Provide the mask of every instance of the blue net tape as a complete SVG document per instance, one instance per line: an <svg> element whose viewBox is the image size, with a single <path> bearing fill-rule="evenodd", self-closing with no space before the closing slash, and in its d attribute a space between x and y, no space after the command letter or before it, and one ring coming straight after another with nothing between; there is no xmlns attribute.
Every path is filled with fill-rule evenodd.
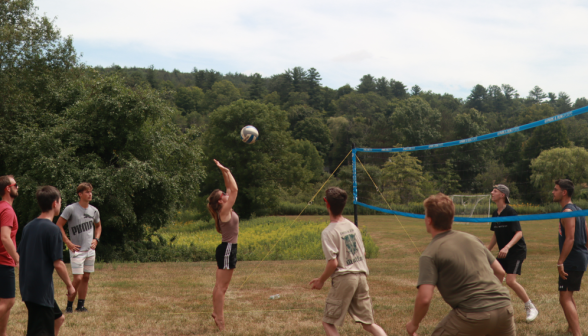
<svg viewBox="0 0 588 336"><path fill-rule="evenodd" d="M588 216L588 210L580 210L582 211L563 212L543 214L497 217L483 217L485 218L476 217L472 218L468 217L455 217L454 222L484 223L495 222L527 221L539 220L556 219L575 217ZM421 219L425 219L424 215L391 210L370 205L359 202L355 202L353 203L369 209L386 213L407 217Z"/></svg>
<svg viewBox="0 0 588 336"><path fill-rule="evenodd" d="M572 117L588 112L588 106L558 115L538 121L493 133L465 139L442 143L411 147L395 148L355 148L354 151L359 152L405 152L427 150L462 145L487 140L526 130Z"/></svg>

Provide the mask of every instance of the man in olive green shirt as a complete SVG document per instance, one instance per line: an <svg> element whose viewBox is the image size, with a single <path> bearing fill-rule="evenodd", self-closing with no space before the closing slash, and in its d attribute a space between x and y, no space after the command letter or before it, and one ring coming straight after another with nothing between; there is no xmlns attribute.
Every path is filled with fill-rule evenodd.
<svg viewBox="0 0 588 336"><path fill-rule="evenodd" d="M443 193L429 197L424 201L426 231L431 234L433 239L421 256L419 262L418 294L416 298L413 317L406 327L409 335L415 335L421 321L426 316L436 285L443 299L454 309L436 326L432 336L447 335L454 335L489 336L507 336L516 335L516 328L514 322L514 314L508 291L501 283L505 273L500 264L486 248L478 238L467 233L451 230L455 211L453 201Z"/></svg>

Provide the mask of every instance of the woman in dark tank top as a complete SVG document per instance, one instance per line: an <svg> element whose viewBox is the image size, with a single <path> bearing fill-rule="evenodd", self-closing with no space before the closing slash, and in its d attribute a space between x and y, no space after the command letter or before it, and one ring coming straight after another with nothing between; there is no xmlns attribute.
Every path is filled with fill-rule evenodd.
<svg viewBox="0 0 588 336"><path fill-rule="evenodd" d="M225 329L224 314L223 310L225 294L227 290L236 265L237 244L239 225L239 217L232 209L238 194L238 190L236 182L229 169L225 167L216 160L214 161L221 171L224 179L226 192L217 189L212 192L208 198L208 202L207 207L215 221L216 230L222 235L222 243L216 248L216 258L218 268L216 272L216 282L213 291L213 311L212 316L217 326L221 331Z"/></svg>

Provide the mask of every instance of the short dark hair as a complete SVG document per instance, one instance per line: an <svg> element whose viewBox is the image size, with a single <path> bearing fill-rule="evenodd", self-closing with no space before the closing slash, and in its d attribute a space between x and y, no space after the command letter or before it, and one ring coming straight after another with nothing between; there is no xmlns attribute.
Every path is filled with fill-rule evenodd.
<svg viewBox="0 0 588 336"><path fill-rule="evenodd" d="M57 201L61 198L60 191L56 187L50 186L42 186L37 189L36 194L36 198L39 206L42 212L47 212L53 209L53 202Z"/></svg>
<svg viewBox="0 0 588 336"><path fill-rule="evenodd" d="M572 197L574 192L574 185L572 181L568 179L559 179L555 181L556 186L557 185L563 190L567 191L567 195L570 197Z"/></svg>
<svg viewBox="0 0 588 336"><path fill-rule="evenodd" d="M80 183L76 189L76 193L78 194L87 190L93 191L93 188L91 184L87 182L82 182L84 183Z"/></svg>
<svg viewBox="0 0 588 336"><path fill-rule="evenodd" d="M427 198L423 203L426 211L426 216L432 219L432 223L434 228L438 230L446 231L451 229L455 213L455 207L453 202L451 198L446 195L442 193L438 193L437 195L433 195Z"/></svg>
<svg viewBox="0 0 588 336"><path fill-rule="evenodd" d="M5 188L11 184L10 178L13 178L14 180L14 176L12 175L3 175L5 176L0 176L0 191L1 189L0 198L5 192Z"/></svg>
<svg viewBox="0 0 588 336"><path fill-rule="evenodd" d="M331 213L335 216L341 215L346 204L347 198L347 194L344 190L337 187L331 187L326 190L326 199L330 206Z"/></svg>

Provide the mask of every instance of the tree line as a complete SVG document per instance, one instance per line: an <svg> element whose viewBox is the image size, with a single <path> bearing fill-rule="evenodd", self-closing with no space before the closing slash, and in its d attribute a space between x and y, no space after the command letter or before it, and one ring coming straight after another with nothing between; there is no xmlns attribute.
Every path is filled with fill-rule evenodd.
<svg viewBox="0 0 588 336"><path fill-rule="evenodd" d="M210 161L214 157L231 168L241 188L236 210L244 217L271 213L281 199L304 190L313 190L346 156L352 146L373 147L413 146L466 138L527 123L588 105L587 98L571 99L565 92L546 93L537 86L525 96L509 85L475 86L466 99L422 90L418 85L409 88L397 79L364 75L355 87L348 84L336 89L324 86L318 69L295 67L273 76L250 75L195 68L188 73L150 68L94 67L82 64L70 37L63 37L53 21L38 14L31 0L0 2L0 88L0 118L3 126L0 130L0 171L18 178L21 195L14 206L20 221L26 223L37 215L34 194L37 186L51 184L62 190L65 205L76 201L75 186L85 180L95 186L95 205L100 209L104 223L104 243L120 247L127 241L143 239L167 223L182 209L203 207L206 196L223 182ZM396 155L372 154L360 157L391 201L403 203L417 200L431 189L451 193L486 193L493 183L510 182L517 198L540 202L532 168L533 163L546 149L588 147L587 117L580 116L491 141L443 149ZM241 143L239 130L250 123L260 130L260 140L253 145ZM338 175L341 186L350 181L349 158ZM365 191L366 200L374 196Z"/></svg>

